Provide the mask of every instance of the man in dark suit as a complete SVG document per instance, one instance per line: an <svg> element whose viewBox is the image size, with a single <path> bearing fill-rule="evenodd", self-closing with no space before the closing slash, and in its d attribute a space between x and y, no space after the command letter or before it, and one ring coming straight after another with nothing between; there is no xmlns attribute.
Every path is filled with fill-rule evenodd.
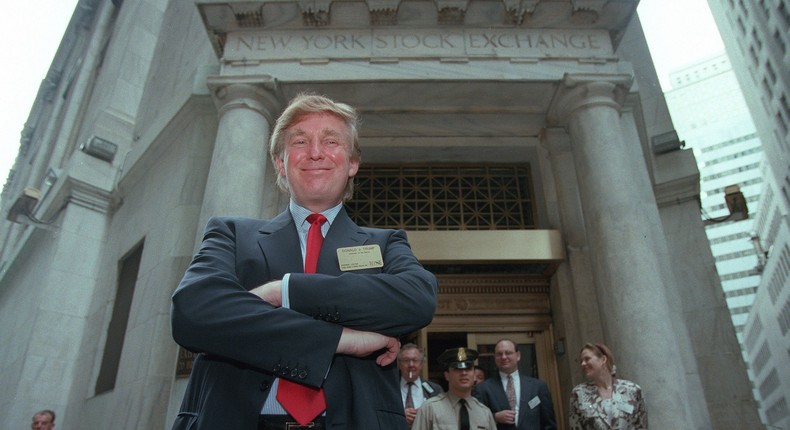
<svg viewBox="0 0 790 430"><path fill-rule="evenodd" d="M547 386L543 381L524 375L519 375L518 366L521 356L515 343L508 339L501 339L495 346L495 363L499 371L496 375L476 385L475 396L492 411L499 430L545 430L556 429L556 420L550 394Z"/></svg>
<svg viewBox="0 0 790 430"><path fill-rule="evenodd" d="M433 397L445 391L440 385L430 381L421 379L422 369L425 357L423 353L416 344L408 343L401 347L398 357L398 365L400 372L400 386L407 423L410 427L414 420L417 411L426 399Z"/></svg>
<svg viewBox="0 0 790 430"><path fill-rule="evenodd" d="M277 121L271 137L270 153L278 178L278 185L291 195L289 209L270 220L238 218L212 218L207 225L202 245L174 294L171 319L174 340L198 354L174 429L214 430L328 429L407 429L398 386L398 370L394 364L400 345L396 338L429 325L436 308L437 280L417 262L403 231L359 227L351 221L342 204L351 195L360 160L356 110L321 96L301 95L293 99ZM317 408L305 410L309 403Z"/></svg>

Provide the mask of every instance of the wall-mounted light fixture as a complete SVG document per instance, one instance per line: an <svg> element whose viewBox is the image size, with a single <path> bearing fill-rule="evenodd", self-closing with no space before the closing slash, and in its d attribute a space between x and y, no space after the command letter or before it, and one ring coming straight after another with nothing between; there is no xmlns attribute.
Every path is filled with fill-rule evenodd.
<svg viewBox="0 0 790 430"><path fill-rule="evenodd" d="M33 215L33 212L40 199L40 192L38 189L31 187L26 187L10 208L6 218L12 222L19 223L19 217L21 216L29 218Z"/></svg>
<svg viewBox="0 0 790 430"><path fill-rule="evenodd" d="M112 163L113 160L118 148L117 145L109 141L96 136L93 136L86 142L81 145L80 148L83 152L96 158Z"/></svg>
<svg viewBox="0 0 790 430"><path fill-rule="evenodd" d="M703 213L706 217L703 221L704 225L709 225L729 221L738 221L748 219L749 215L747 204L744 196L738 184L725 187L725 202L729 212L729 214L718 218L707 218L707 217L703 209Z"/></svg>
<svg viewBox="0 0 790 430"><path fill-rule="evenodd" d="M747 219L749 215L748 209L745 198L738 185L725 186L725 201L730 213L730 220L735 221Z"/></svg>
<svg viewBox="0 0 790 430"><path fill-rule="evenodd" d="M566 350L565 342L565 338L560 338L554 342L554 349L555 355L559 356L565 354Z"/></svg>

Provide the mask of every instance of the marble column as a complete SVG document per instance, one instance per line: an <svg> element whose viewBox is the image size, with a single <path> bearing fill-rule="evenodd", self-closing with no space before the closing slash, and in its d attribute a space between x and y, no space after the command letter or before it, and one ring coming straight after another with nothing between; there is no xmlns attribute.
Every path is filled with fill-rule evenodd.
<svg viewBox="0 0 790 430"><path fill-rule="evenodd" d="M562 231L566 244L567 262L560 265L556 275L561 285L557 299L561 306L560 310L566 329L564 333L568 347L567 359L574 381L582 378L580 366L578 364L578 347L593 339L602 339L602 327L596 299L590 257L591 252L584 225L584 215L579 198L579 180L576 174L569 134L562 128L546 128L541 135L541 145L545 150L553 180L549 181L544 178L544 183L551 183L555 185L552 190L547 190L556 200L558 216L557 224Z"/></svg>
<svg viewBox="0 0 790 430"><path fill-rule="evenodd" d="M687 403L688 394L702 391L687 380L683 357L690 342L687 330L678 331L672 321L666 286L673 281L665 276L668 258L660 252L667 249L658 209L639 141L627 138L620 119L621 104L632 79L627 75L565 75L557 101L550 114L550 121L566 126L570 135L591 259L597 300L606 343L612 347L618 366L618 376L634 381L642 386L648 407L651 428L686 428L710 427L707 411L692 410Z"/></svg>
<svg viewBox="0 0 790 430"><path fill-rule="evenodd" d="M209 78L208 83L218 110L219 122L199 220L199 235L210 216L233 215L255 217L261 217L264 212L264 194L280 192L272 183L273 171L268 155L268 142L272 126L280 109L280 105L273 92L274 82L263 77L228 78L219 76Z"/></svg>

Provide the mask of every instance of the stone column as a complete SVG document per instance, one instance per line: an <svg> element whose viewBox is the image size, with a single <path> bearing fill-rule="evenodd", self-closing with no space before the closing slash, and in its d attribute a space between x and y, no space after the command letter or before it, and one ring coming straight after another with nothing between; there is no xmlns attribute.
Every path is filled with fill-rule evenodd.
<svg viewBox="0 0 790 430"><path fill-rule="evenodd" d="M569 136L565 130L560 128L547 128L542 132L541 145L545 150L553 181L544 178L544 183L554 183L553 189L546 191L547 200L556 196L556 201L558 216L557 224L562 231L566 243L567 261L559 266L556 276L560 284L559 294L551 296L560 305L554 308L560 310L565 327L564 335L566 339L567 351L565 359L574 381L582 378L580 366L578 364L578 348L586 341L603 338L600 314L595 294L595 285L592 273L590 254L596 251L589 246L584 225L584 215L579 198L579 180L576 174Z"/></svg>
<svg viewBox="0 0 790 430"><path fill-rule="evenodd" d="M657 428L697 428L697 423L710 422L707 411L691 410L686 399L690 393L700 393L699 387L690 388L682 357L687 354L678 351L690 345L687 329L679 332L673 328L666 286L671 280L665 278L667 259L660 251L667 249L658 210L640 143L626 138L620 119L621 102L632 79L626 75L566 75L557 102L550 115L550 119L566 126L569 131L591 257L596 293L606 343L612 347L618 366L618 375L641 384L649 408L650 426Z"/></svg>
<svg viewBox="0 0 790 430"><path fill-rule="evenodd" d="M268 142L272 126L281 107L272 91L275 82L263 77L231 78L218 76L209 78L208 82L218 110L219 122L210 168L206 184L198 229L201 235L206 222L211 216L230 215L260 217L264 210L264 194L279 192L268 177L273 177L272 168L268 155Z"/></svg>

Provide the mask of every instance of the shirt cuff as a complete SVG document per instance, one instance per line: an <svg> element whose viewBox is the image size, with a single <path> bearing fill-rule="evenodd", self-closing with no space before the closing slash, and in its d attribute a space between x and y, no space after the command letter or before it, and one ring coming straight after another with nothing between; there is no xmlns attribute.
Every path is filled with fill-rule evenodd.
<svg viewBox="0 0 790 430"><path fill-rule="evenodd" d="M289 291L289 283L290 273L286 273L283 277L281 281L281 302L282 300L281 308L290 308Z"/></svg>

